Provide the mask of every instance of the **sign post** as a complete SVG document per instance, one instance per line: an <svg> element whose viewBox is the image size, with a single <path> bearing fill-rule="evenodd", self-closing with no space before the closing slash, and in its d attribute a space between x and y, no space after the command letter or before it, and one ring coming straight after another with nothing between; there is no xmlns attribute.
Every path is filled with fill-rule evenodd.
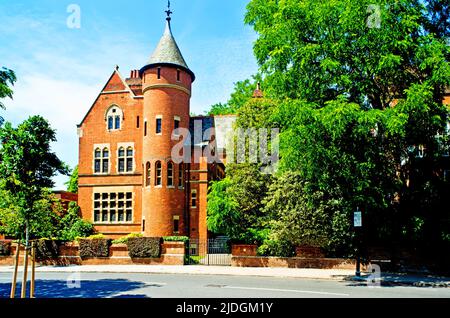
<svg viewBox="0 0 450 318"><path fill-rule="evenodd" d="M357 237L357 249L356 266L356 270L355 275L359 277L361 275L360 268L360 237L359 232L362 227L362 212L357 207L357 211L354 212L353 217L353 223Z"/></svg>

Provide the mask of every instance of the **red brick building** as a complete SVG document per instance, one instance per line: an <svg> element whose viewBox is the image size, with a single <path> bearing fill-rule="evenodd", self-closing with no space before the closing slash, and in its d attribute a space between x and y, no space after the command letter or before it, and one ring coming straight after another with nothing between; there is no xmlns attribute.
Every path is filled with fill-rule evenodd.
<svg viewBox="0 0 450 318"><path fill-rule="evenodd" d="M209 128L220 126L227 131L234 117L190 117L190 99L195 75L188 67L172 34L169 12L164 33L157 47L146 64L139 70L132 70L129 78L122 78L117 66L85 117L78 126L79 144L79 194L78 201L83 217L93 222L97 231L113 238L136 232L149 236L185 235L194 238L207 239L206 214L206 201L208 182L224 176L224 166L222 160L212 162L202 155L193 158L196 152L207 150L218 156L224 153L223 138L218 133L212 142L194 138L194 129L201 125L200 131L205 134ZM172 156L172 150L180 141L172 140L172 133L176 138L177 132L181 135L183 160L178 160ZM190 131L191 136L186 135L178 130Z"/></svg>

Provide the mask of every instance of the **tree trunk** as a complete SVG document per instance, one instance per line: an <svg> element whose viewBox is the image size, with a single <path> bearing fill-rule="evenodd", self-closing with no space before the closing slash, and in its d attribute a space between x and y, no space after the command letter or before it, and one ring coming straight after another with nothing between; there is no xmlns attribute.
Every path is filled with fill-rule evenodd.
<svg viewBox="0 0 450 318"><path fill-rule="evenodd" d="M29 241L29 223L27 219L25 222L25 245L24 264L23 276L21 294L21 298L26 298L27 281L28 261Z"/></svg>

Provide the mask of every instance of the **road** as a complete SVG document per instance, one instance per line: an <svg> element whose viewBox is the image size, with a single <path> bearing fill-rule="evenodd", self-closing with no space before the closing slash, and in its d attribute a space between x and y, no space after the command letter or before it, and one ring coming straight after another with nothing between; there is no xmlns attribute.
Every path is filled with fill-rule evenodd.
<svg viewBox="0 0 450 318"><path fill-rule="evenodd" d="M369 288L363 283L354 282L312 279L288 278L222 276L218 275L203 275L120 273L50 273L37 273L36 282L36 298L142 298L146 297L157 298L295 298L333 298L338 297L345 298L354 297L377 298L381 297L386 298L408 297L419 298L450 298L450 288L387 286ZM11 273L0 273L0 298L9 297ZM20 284L17 285L17 296L20 292Z"/></svg>

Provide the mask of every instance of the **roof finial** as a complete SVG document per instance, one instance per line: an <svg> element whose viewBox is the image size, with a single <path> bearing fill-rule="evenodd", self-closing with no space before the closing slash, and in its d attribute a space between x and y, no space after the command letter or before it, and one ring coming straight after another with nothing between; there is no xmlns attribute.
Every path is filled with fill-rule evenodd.
<svg viewBox="0 0 450 318"><path fill-rule="evenodd" d="M169 23L171 20L170 14L171 15L173 13L170 9L170 0L168 0L168 10L165 11L167 15L166 21L167 20Z"/></svg>

